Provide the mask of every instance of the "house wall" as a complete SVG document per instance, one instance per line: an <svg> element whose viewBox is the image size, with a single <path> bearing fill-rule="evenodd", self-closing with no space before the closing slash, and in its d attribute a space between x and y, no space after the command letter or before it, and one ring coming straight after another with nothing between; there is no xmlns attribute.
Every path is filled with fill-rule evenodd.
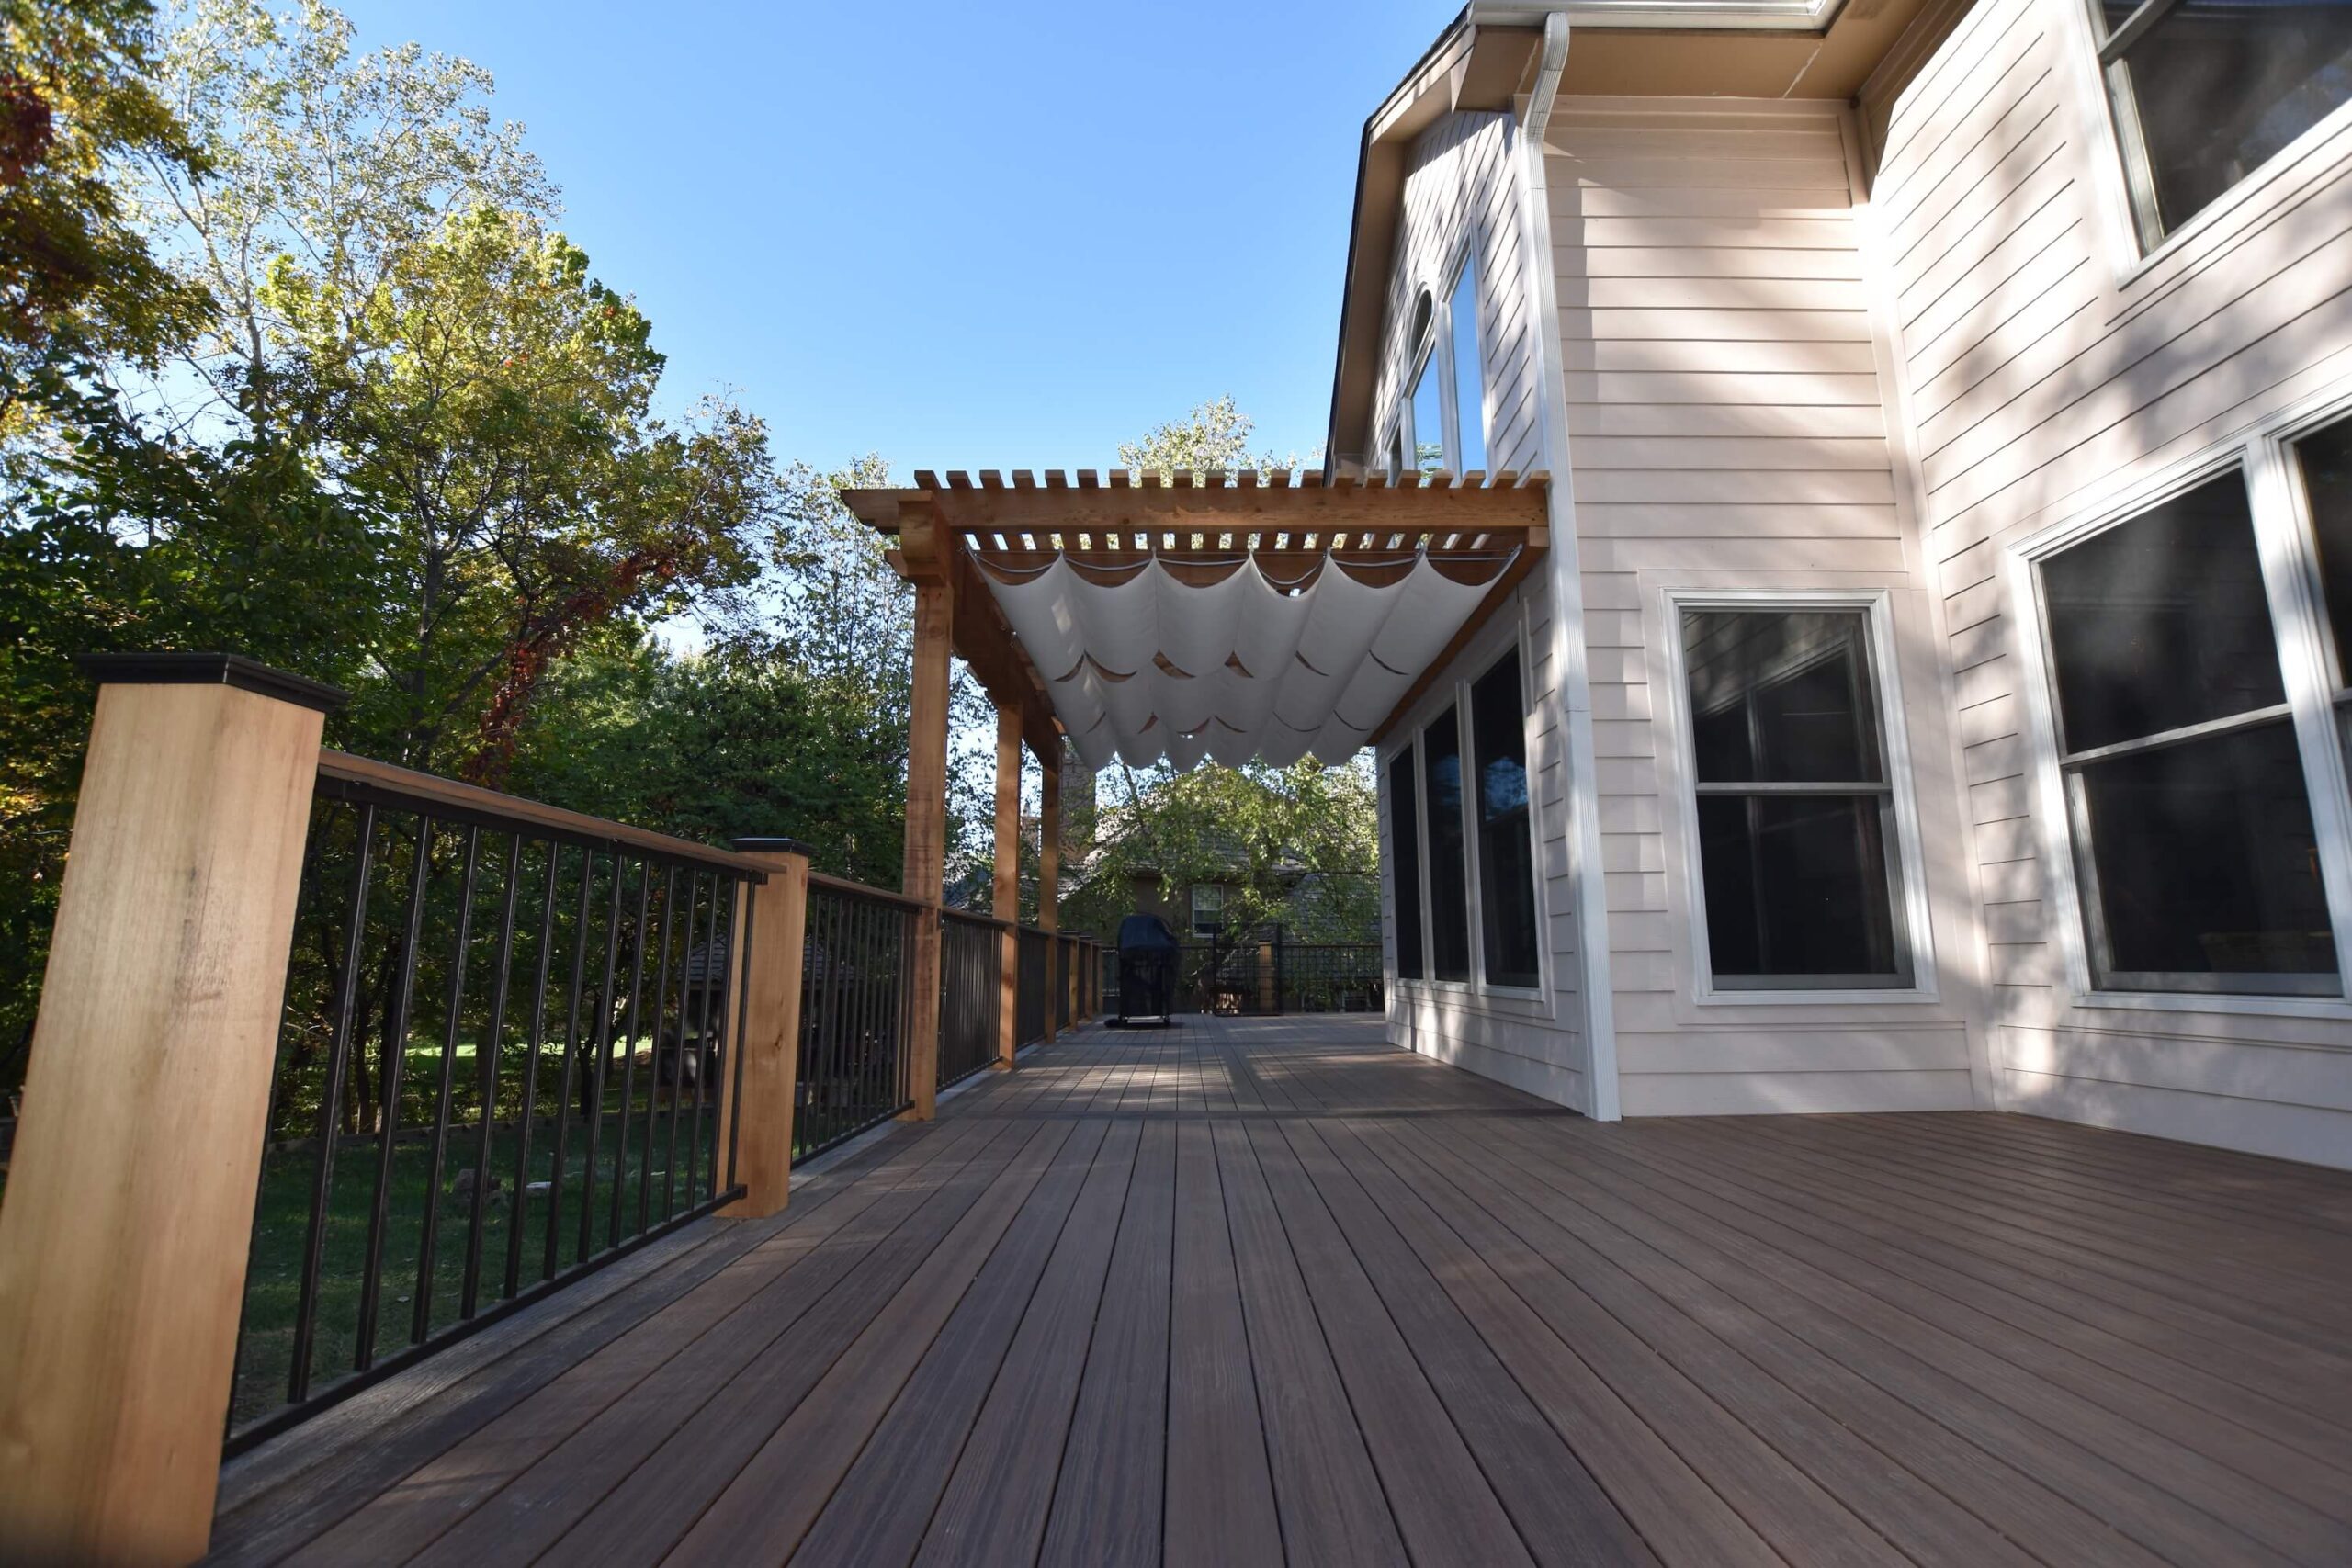
<svg viewBox="0 0 2352 1568"><path fill-rule="evenodd" d="M1556 672L1550 651L1551 599L1541 571L1532 573L1381 748L1382 907L1392 1037L1396 1042L1565 1104L1587 1105L1573 886L1568 858L1566 750ZM1538 908L1546 922L1544 987L1535 994L1396 979L1394 865L1386 766L1398 749L1459 694L1458 685L1482 673L1517 640L1532 697L1529 735L1532 809L1537 842ZM1443 117L1420 136L1411 152L1387 299L1382 369L1374 403L1373 434L1385 439L1401 397L1413 303L1423 288L1442 301L1470 246L1477 250L1481 357L1490 464L1496 472L1543 468L1536 357L1530 330L1515 126L1507 114L1461 113Z"/></svg>
<svg viewBox="0 0 2352 1568"><path fill-rule="evenodd" d="M2352 384L2352 119L2342 114L2255 175L2146 263L2139 260L2085 24L2072 0L1982 0L1931 52L1865 88L1861 114L1884 127L1872 197L1871 281L1894 343L1902 436L1916 456L1916 492L1962 743L1966 831L1984 931L1995 1100L2002 1107L2332 1163L2352 1164L2352 1011L2341 1004L2086 1004L2070 968L2057 896L2064 829L2045 810L2046 743L2030 711L2016 547L2176 468L2228 450L2267 418Z"/></svg>
<svg viewBox="0 0 2352 1568"><path fill-rule="evenodd" d="M1982 1048L1972 1051L1969 894L1963 860L1940 825L1957 820L1957 793L1933 629L1930 580L1899 501L1865 279L1850 122L1844 106L1814 101L1562 98L1547 135L1547 175L1577 532L1580 545L1622 1102L1625 1115L1965 1108L1978 1101ZM1878 602L1894 658L1879 682L1908 748L1905 887L1918 888L1917 991L1851 1000L1715 996L1693 950L1701 910L1685 748L1676 714L1678 592L1847 593Z"/></svg>

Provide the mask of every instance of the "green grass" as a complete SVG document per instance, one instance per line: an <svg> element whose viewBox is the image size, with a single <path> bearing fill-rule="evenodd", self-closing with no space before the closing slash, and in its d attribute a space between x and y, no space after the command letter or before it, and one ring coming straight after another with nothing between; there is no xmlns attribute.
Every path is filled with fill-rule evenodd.
<svg viewBox="0 0 2352 1568"><path fill-rule="evenodd" d="M317 1159L314 1144L274 1146L263 1156L232 1422L241 1426L270 1412L286 1399ZM326 1216L311 1366L311 1390L316 1393L354 1370L370 1215L381 1156L381 1142L372 1136L339 1139ZM564 1180L554 1266L560 1271L638 1233L638 1180L644 1167L650 1058L640 1055L623 1167L624 1192L618 1232L612 1225L611 1200L621 1118L617 1071L610 1074L596 1160L594 1223L584 1254L580 1229L589 1122L574 1111L564 1119ZM408 1130L393 1142L374 1349L379 1359L408 1346L414 1329L421 1250L432 1163L431 1135ZM434 1204L438 1216L426 1335L441 1334L462 1320L464 1274L471 1234L471 1204L457 1179L474 1167L480 1129L469 1105L454 1111ZM506 1259L517 1207L514 1179L521 1128L511 1121L492 1127L490 1169L497 1183L483 1206L477 1313L504 1298ZM718 1124L714 1093L707 1104L699 1153L695 1155L691 1095L683 1103L676 1145L674 1210L690 1207L688 1161L696 1159L696 1186L707 1191ZM545 1272L549 1193L526 1194L518 1286L527 1291ZM663 1188L670 1176L668 1111L661 1108L651 1156L649 1223L658 1224L664 1216ZM543 1113L531 1122L529 1183L551 1182L558 1122ZM436 1046L410 1055L411 1083L436 1084L440 1062ZM560 1058L543 1060L541 1109L559 1091Z"/></svg>

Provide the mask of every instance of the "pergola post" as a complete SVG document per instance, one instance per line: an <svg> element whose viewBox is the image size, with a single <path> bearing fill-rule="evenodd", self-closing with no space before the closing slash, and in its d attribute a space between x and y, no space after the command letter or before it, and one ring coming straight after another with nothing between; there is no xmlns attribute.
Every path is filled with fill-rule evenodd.
<svg viewBox="0 0 2352 1568"><path fill-rule="evenodd" d="M1060 753L1057 750L1042 757L1040 871L1038 895L1038 926L1053 934L1058 930L1058 880L1060 858L1062 817ZM1049 1042L1057 1036L1056 985L1064 979L1059 941L1047 942L1046 956L1045 1039Z"/></svg>
<svg viewBox="0 0 2352 1568"><path fill-rule="evenodd" d="M341 695L237 658L217 655L115 656L88 662L101 681L35 1030L0 1238L0 1529L16 1562L190 1562L207 1548L232 1383L267 1108L324 714Z"/></svg>
<svg viewBox="0 0 2352 1568"><path fill-rule="evenodd" d="M915 917L910 964L906 1047L910 1077L909 1119L927 1122L934 1116L940 1035L941 938L953 607L953 593L945 576L916 581L904 862L902 891L922 906Z"/></svg>
<svg viewBox="0 0 2352 1568"><path fill-rule="evenodd" d="M996 919L1006 923L1000 935L999 1005L997 1021L997 1066L1009 1070L1014 1066L1019 1044L1017 1010L1018 998L1019 814L1023 716L1016 706L1000 702L998 707L991 910Z"/></svg>

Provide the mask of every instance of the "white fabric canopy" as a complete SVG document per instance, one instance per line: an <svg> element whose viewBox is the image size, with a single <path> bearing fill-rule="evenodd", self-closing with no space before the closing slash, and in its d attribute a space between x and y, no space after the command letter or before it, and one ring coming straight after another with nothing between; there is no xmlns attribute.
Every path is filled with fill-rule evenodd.
<svg viewBox="0 0 2352 1568"><path fill-rule="evenodd" d="M1203 586L1182 581L1155 558L1105 583L1058 557L1044 569L1013 581L992 564L982 574L1048 691L1081 759L1099 769L1116 756L1137 767L1165 756L1182 769L1211 757L1231 765L1255 757L1282 767L1310 753L1337 764L1359 750L1481 603L1488 585L1454 582L1422 556L1394 582L1369 581L1331 559L1303 587L1277 586L1250 559ZM1392 566L1374 576L1396 577Z"/></svg>

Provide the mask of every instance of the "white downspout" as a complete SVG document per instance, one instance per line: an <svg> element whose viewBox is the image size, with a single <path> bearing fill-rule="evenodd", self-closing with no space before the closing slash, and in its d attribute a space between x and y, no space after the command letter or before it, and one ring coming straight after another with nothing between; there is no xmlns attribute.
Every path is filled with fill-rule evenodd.
<svg viewBox="0 0 2352 1568"><path fill-rule="evenodd" d="M1547 572L1552 602L1550 652L1564 715L1566 752L1567 847L1574 894L1582 1001L1588 1114L1601 1122L1621 1118L1605 877L1601 860L1598 786L1578 546L1561 364L1561 328L1549 216L1544 137L1567 55L1570 29L1566 13L1555 10L1546 16L1538 73L1520 137L1522 213L1532 335L1539 381L1539 415L1544 464L1549 474Z"/></svg>

